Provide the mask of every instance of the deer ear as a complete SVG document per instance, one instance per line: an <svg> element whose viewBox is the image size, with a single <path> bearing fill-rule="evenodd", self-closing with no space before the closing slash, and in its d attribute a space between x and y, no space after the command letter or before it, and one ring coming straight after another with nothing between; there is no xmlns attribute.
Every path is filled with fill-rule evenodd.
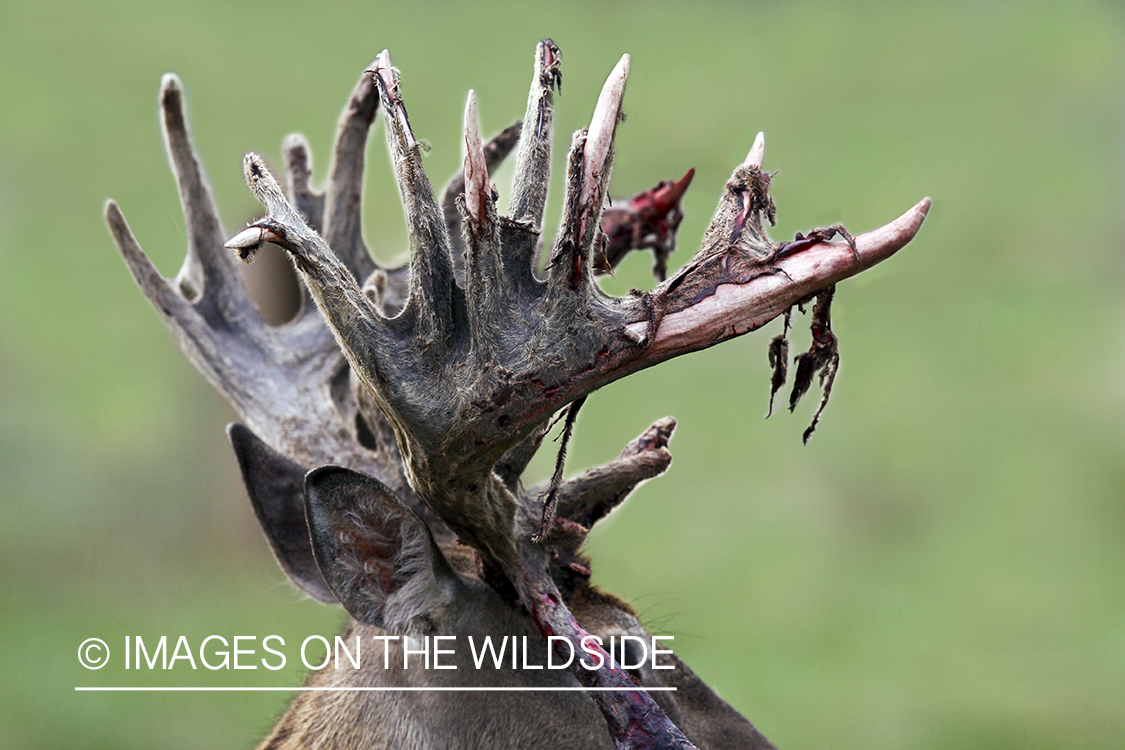
<svg viewBox="0 0 1125 750"><path fill-rule="evenodd" d="M281 568L299 588L323 603L336 604L337 600L322 576L314 557L305 515L304 486L304 469L273 450L244 425L233 423L226 429L235 452L254 511Z"/></svg>
<svg viewBox="0 0 1125 750"><path fill-rule="evenodd" d="M416 632L442 616L460 583L436 545L425 522L380 482L363 474L337 466L324 466L311 471L305 478L306 511L314 555L328 586L356 621L402 632Z"/></svg>

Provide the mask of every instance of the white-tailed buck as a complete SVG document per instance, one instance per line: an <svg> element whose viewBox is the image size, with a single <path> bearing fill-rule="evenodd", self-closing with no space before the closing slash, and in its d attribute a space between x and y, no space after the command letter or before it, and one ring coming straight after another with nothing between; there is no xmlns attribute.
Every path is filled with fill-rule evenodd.
<svg viewBox="0 0 1125 750"><path fill-rule="evenodd" d="M853 238L838 225L779 244L763 228L775 215L761 134L727 183L698 253L654 290L609 298L594 281L630 248L652 247L661 278L691 173L606 210L607 190L630 58L623 57L605 84L588 129L575 133L566 166L564 216L540 272L536 272L550 164L553 98L561 80L559 49L549 39L538 44L526 116L487 144L481 143L471 91L465 113L464 170L436 200L386 51L363 74L342 115L325 192L311 190L308 144L297 135L285 140L286 191L254 153L244 159L245 179L267 214L229 240L188 135L181 85L169 74L160 92L164 131L188 226L188 256L176 279L165 280L139 247L115 202L107 203L106 219L130 270L194 364L246 421L228 428L250 498L280 565L304 592L350 612L349 638L363 637L363 668L323 669L308 684L322 688L573 688L569 691L303 691L262 747L515 748L764 748L773 746L672 654L640 662L627 646L607 654L611 636L648 637L629 606L591 585L589 561L580 552L587 531L640 483L666 470L673 419L659 420L609 463L562 482L562 456L577 410L592 391L630 373L756 329L814 298L812 349L798 357L793 403L819 373L826 398L839 356L828 315L834 284L893 255L918 232L930 204L927 198L883 228ZM410 263L400 268L379 268L367 252L360 225L365 143L377 110L381 109L410 232ZM234 256L248 261L264 242L286 250L303 281L304 306L292 321L276 327L263 322L241 280ZM474 663L466 638L527 642L531 667L574 651L590 657L561 671ZM555 476L544 488L525 488L520 477L556 414L566 416ZM432 636L457 636L448 669L402 669L403 649L434 648ZM508 216L498 215L488 172L514 148L517 160ZM770 345L775 393L784 382L788 353L784 333Z"/></svg>

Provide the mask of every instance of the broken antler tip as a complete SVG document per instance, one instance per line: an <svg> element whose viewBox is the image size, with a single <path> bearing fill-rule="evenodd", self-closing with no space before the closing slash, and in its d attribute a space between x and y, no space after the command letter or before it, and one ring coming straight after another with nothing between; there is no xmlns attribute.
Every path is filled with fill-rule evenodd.
<svg viewBox="0 0 1125 750"><path fill-rule="evenodd" d="M668 416L653 423L643 437L650 436L651 442L649 449L666 449L677 425L675 418Z"/></svg>

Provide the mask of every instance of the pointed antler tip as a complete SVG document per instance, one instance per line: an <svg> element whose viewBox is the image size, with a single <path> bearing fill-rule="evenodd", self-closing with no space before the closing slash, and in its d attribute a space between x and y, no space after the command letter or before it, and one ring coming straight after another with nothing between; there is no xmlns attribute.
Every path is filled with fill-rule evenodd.
<svg viewBox="0 0 1125 750"><path fill-rule="evenodd" d="M759 131L756 136L753 144L746 158L743 163L743 166L761 169L764 161L765 137L763 132Z"/></svg>
<svg viewBox="0 0 1125 750"><path fill-rule="evenodd" d="M478 112L475 92L470 90L467 97L463 123L466 154L466 159L476 159L479 151L481 164L483 161L483 146L480 132Z"/></svg>
<svg viewBox="0 0 1125 750"><path fill-rule="evenodd" d="M624 53L615 67L613 73L622 77L627 77L628 75L631 63L631 57L628 53Z"/></svg>
<svg viewBox="0 0 1125 750"><path fill-rule="evenodd" d="M464 159L465 197L466 207L473 220L479 223L483 220L483 208L489 192L488 171L479 125L475 91L469 90L467 98L464 119Z"/></svg>
<svg viewBox="0 0 1125 750"><path fill-rule="evenodd" d="M680 201L690 186L693 180L695 172L694 167L688 169L686 173L677 181L673 183L669 193L669 199L675 202Z"/></svg>
<svg viewBox="0 0 1125 750"><path fill-rule="evenodd" d="M908 239L913 237L919 230L926 217L932 205L932 199L928 196L922 198L919 202L897 219L889 224L888 227L894 227L902 234L909 234Z"/></svg>
<svg viewBox="0 0 1125 750"><path fill-rule="evenodd" d="M620 109L629 72L630 64L630 58L629 54L624 54L618 62L606 80L599 98L595 111L595 121L599 113L608 115L612 110L615 122Z"/></svg>
<svg viewBox="0 0 1125 750"><path fill-rule="evenodd" d="M598 186L606 176L605 172L610 158L616 127L620 119L622 102L626 85L630 61L629 54L624 54L607 79L599 96L587 134L584 157L586 175L582 188L581 199L584 204L593 196Z"/></svg>
<svg viewBox="0 0 1125 750"><path fill-rule="evenodd" d="M865 266L873 265L896 252L910 242L919 232L932 204L931 197L925 197L896 219L881 227L862 234L855 238L857 251L865 260Z"/></svg>
<svg viewBox="0 0 1125 750"><path fill-rule="evenodd" d="M224 246L229 249L238 250L255 249L263 242L263 230L259 227L252 226L245 229L226 242Z"/></svg>

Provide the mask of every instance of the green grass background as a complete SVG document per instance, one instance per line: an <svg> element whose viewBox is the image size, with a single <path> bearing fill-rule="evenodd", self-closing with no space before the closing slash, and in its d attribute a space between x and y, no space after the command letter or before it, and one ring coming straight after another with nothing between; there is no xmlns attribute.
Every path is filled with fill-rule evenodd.
<svg viewBox="0 0 1125 750"><path fill-rule="evenodd" d="M859 232L894 218L926 194L936 201L919 238L887 264L839 286L834 317L844 361L821 428L807 448L799 440L816 400L763 422L768 386L766 343L778 326L637 375L594 394L582 413L568 466L572 472L609 458L656 417L679 418L671 472L646 486L592 538L596 580L636 603L653 632L672 635L683 658L782 748L1113 748L1125 741L1125 139L1125 14L1117 3L535 3L105 3L7 0L0 8L0 745L15 748L251 748L288 700L283 694L75 694L76 684L299 684L303 672L125 673L120 664L123 636L284 635L335 634L341 613L300 598L276 566L253 520L222 427L234 416L189 365L128 275L100 218L105 198L118 199L144 248L167 276L176 273L187 243L156 120L159 75L174 69L187 83L191 122L229 231L257 211L238 173L243 152L260 149L277 163L284 134L306 133L322 176L338 112L358 75L384 46L392 50L416 131L434 145L426 166L438 184L457 169L464 92L476 87L485 130L496 131L523 113L534 41L551 35L563 49L565 88L559 103L559 145L588 118L603 79L623 51L634 55L612 192L623 196L696 167L674 266L690 257L728 174L763 129L780 218L775 237L840 220ZM373 137L364 210L368 243L388 262L407 245L379 124ZM101 673L80 669L74 651L89 636L108 640L117 660ZM609 287L647 286L648 258L633 256ZM808 345L804 318L792 340L796 351ZM560 193L553 190L548 225L558 220ZM509 170L495 177L506 194Z"/></svg>

